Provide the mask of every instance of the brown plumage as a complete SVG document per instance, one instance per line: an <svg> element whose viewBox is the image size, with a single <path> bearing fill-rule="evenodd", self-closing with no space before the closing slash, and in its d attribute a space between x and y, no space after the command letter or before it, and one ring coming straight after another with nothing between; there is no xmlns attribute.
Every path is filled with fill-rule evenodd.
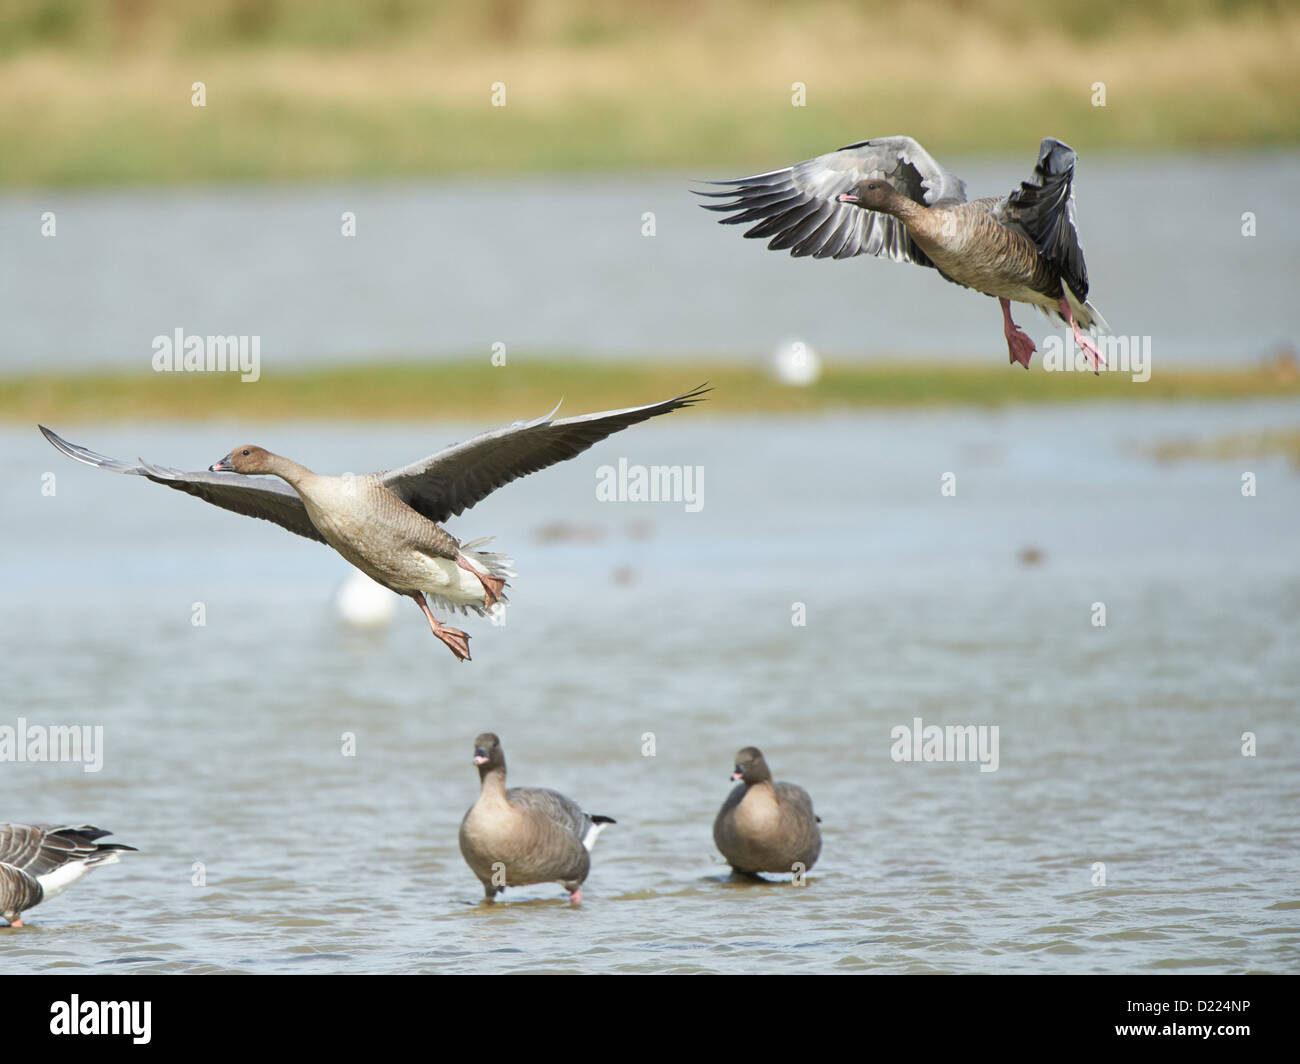
<svg viewBox="0 0 1300 1064"><path fill-rule="evenodd" d="M1035 344L1010 318L1010 301L1027 302L1067 322L1094 371L1103 363L1098 349L1080 330L1108 327L1098 311L1087 301L1089 282L1077 231L1072 186L1076 155L1068 146L1052 138L1043 139L1033 178L1005 197L966 201L965 184L941 166L911 137L889 137L863 141L783 170L718 183L733 186L731 191L699 194L732 199L706 208L728 214L723 224L757 222L744 236L772 238L767 247L800 256L846 258L865 253L934 268L947 279L999 299L1011 361L1027 367Z"/></svg>
<svg viewBox="0 0 1300 1064"><path fill-rule="evenodd" d="M715 819L713 833L716 846L736 873L753 876L763 872L778 874L800 874L812 868L821 853L821 835L811 798L803 788L795 784L773 780L762 753L755 747L746 747L737 753L732 780L742 780L727 797Z"/></svg>
<svg viewBox="0 0 1300 1064"><path fill-rule="evenodd" d="M490 732L476 737L474 759L480 774L480 796L464 816L459 833L459 845L466 862L482 883L488 903L506 887L554 881L561 883L575 905L581 903L581 886L590 871L590 850L602 828L616 821L607 817L589 815L568 798L552 790L537 788L506 788L506 764L499 738Z"/></svg>

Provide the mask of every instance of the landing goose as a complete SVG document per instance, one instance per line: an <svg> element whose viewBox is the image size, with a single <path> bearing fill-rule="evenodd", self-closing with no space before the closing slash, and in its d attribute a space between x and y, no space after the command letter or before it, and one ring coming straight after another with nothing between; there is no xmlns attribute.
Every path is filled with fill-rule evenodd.
<svg viewBox="0 0 1300 1064"><path fill-rule="evenodd" d="M813 867L821 851L820 819L815 815L811 798L803 788L793 783L774 781L761 752L756 747L746 747L737 753L731 779L742 781L730 793L718 813L713 828L715 844L736 873L753 877L762 872L784 874L805 872Z"/></svg>
<svg viewBox="0 0 1300 1064"><path fill-rule="evenodd" d="M120 851L135 851L135 847L122 844L97 843L97 840L112 833L89 825L78 827L32 826L0 822L0 914L13 928L23 927L22 913L57 895L94 868L118 862Z"/></svg>
<svg viewBox="0 0 1300 1064"><path fill-rule="evenodd" d="M511 481L577 455L619 430L698 402L709 388L702 387L656 404L554 420L552 414L481 434L400 469L357 476L323 476L254 444L237 447L202 473L112 459L68 442L43 426L38 426L50 443L72 459L107 470L136 475L193 495L222 508L275 523L299 535L328 544L359 570L390 590L415 600L436 635L460 661L470 660L469 635L435 619L425 595L443 608L482 615L507 600L504 589L515 574L508 556L475 549L489 540L462 543L439 526ZM259 478L264 475L279 477L284 483Z"/></svg>
<svg viewBox="0 0 1300 1064"><path fill-rule="evenodd" d="M1077 153L1053 137L1042 140L1033 178L1006 196L967 201L965 183L944 168L911 137L895 136L863 141L781 170L712 184L734 186L725 192L696 192L703 196L733 200L704 207L730 215L721 224L758 223L744 233L745 237L770 238L769 249L790 249L792 255L842 259L864 254L935 268L946 279L999 299L1010 360L1027 368L1036 345L1011 319L1010 302L1030 303L1068 323L1091 368L1096 372L1105 361L1082 330L1109 327L1088 299L1089 283L1078 235L1072 185Z"/></svg>
<svg viewBox="0 0 1300 1064"><path fill-rule="evenodd" d="M600 831L615 821L608 817L589 815L570 799L552 790L537 788L506 788L506 763L498 735L485 733L476 737L473 758L480 775L480 795L463 819L459 833L459 845L466 862L483 884L487 903L508 886L560 881L575 906L581 902L581 885L590 871L589 853Z"/></svg>

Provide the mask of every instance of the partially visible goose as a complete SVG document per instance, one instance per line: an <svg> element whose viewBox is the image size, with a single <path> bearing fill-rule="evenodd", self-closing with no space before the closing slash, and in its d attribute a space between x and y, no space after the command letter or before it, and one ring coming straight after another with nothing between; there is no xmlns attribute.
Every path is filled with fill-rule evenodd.
<svg viewBox="0 0 1300 1064"><path fill-rule="evenodd" d="M732 198L734 202L705 205L707 209L731 214L721 224L758 223L744 233L745 237L771 237L769 249L791 249L791 255L841 259L866 254L936 268L944 278L999 299L1010 358L1027 368L1036 345L1011 319L1010 301L1029 303L1067 322L1094 372L1104 363L1099 351L1080 329L1108 329L1099 311L1087 301L1089 282L1078 235L1072 185L1077 153L1052 137L1042 140L1033 178L1006 196L967 201L965 183L945 169L911 137L895 136L863 141L784 169L714 184L736 186L728 192L698 192L703 196Z"/></svg>
<svg viewBox="0 0 1300 1064"><path fill-rule="evenodd" d="M95 842L112 833L89 825L78 827L32 826L0 822L0 914L13 928L23 927L22 913L55 896L96 867L118 862L120 851L135 851L133 846Z"/></svg>
<svg viewBox="0 0 1300 1064"><path fill-rule="evenodd" d="M480 795L463 819L459 833L459 845L466 862L483 884L487 903L508 886L560 881L574 905L581 903L581 885L588 875L590 864L589 852L601 830L616 821L608 817L589 815L568 798L552 790L537 788L506 788L506 763L498 735L486 732L476 738L473 758L480 775Z"/></svg>
<svg viewBox="0 0 1300 1064"><path fill-rule="evenodd" d="M357 476L322 476L291 460L254 445L239 446L203 472L185 472L141 462L136 466L69 443L42 425L41 432L59 450L78 461L115 472L138 475L241 514L272 521L301 536L326 543L376 582L417 602L435 636L447 645L458 660L470 660L468 634L439 622L431 613L426 594L444 609L484 613L506 600L507 579L515 575L508 556L475 550L488 540L461 543L439 524L463 512L505 484L579 454L619 430L699 402L707 387L659 403L556 420L552 414L487 432L396 470ZM279 477L285 484L258 478L264 475Z"/></svg>
<svg viewBox="0 0 1300 1064"><path fill-rule="evenodd" d="M713 829L715 844L734 871L743 875L756 876L761 872L787 874L812 869L821 851L820 819L815 815L811 798L803 788L793 783L774 781L762 754L756 747L747 747L737 752L732 780L742 781L729 794L716 817Z"/></svg>

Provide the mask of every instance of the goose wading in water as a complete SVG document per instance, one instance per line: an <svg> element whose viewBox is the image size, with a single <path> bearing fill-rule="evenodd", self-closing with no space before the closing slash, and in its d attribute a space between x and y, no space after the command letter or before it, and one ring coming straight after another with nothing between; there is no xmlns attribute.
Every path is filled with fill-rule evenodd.
<svg viewBox="0 0 1300 1064"><path fill-rule="evenodd" d="M79 827L33 826L0 822L0 914L11 927L23 928L22 913L57 895L95 868L119 862L121 851L136 851L135 847L122 844L100 843L95 841L113 833L87 824Z"/></svg>
<svg viewBox="0 0 1300 1064"><path fill-rule="evenodd" d="M480 795L463 819L459 833L459 845L464 858L484 887L486 901L491 903L506 887L556 881L562 884L574 905L581 904L581 886L590 871L590 852L599 833L615 820L604 816L589 815L570 799L552 790L540 788L506 788L506 763L498 735L485 733L476 737L473 758L480 775Z"/></svg>
<svg viewBox="0 0 1300 1064"><path fill-rule="evenodd" d="M273 522L301 536L327 544L376 582L416 602L437 638L447 645L458 660L470 660L468 635L435 619L426 596L445 609L484 614L506 600L507 579L515 575L508 556L476 550L488 540L462 543L439 526L513 480L575 456L619 430L701 401L705 387L656 404L554 420L554 413L487 432L398 469L358 476L322 476L291 460L251 444L236 448L201 473L109 458L68 442L42 425L40 430L54 447L78 461L110 471L136 475L195 496L224 509Z"/></svg>
<svg viewBox="0 0 1300 1064"><path fill-rule="evenodd" d="M746 747L737 753L731 779L741 781L730 793L717 814L713 830L715 844L736 874L757 879L760 872L798 875L811 869L820 855L821 845L820 818L815 815L812 800L807 791L792 782L774 781L761 751L754 747Z"/></svg>
<svg viewBox="0 0 1300 1064"><path fill-rule="evenodd" d="M733 201L703 206L728 215L721 224L757 223L743 234L751 238L772 238L767 247L800 256L841 259L866 254L935 268L943 278L999 299L1010 360L1027 368L1036 345L1012 320L1010 302L1027 302L1067 323L1090 368L1098 372L1105 359L1083 330L1109 331L1103 316L1088 300L1089 282L1078 235L1072 185L1077 153L1052 137L1043 139L1033 178L1005 196L967 201L965 183L945 169L911 137L895 136L863 141L781 170L712 184L733 186L729 191L696 194Z"/></svg>

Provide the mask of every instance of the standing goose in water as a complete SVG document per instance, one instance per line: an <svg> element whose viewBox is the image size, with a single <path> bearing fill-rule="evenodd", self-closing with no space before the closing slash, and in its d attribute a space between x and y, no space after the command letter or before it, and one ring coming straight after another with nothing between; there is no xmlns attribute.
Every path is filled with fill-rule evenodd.
<svg viewBox="0 0 1300 1064"><path fill-rule="evenodd" d="M589 815L570 799L552 790L539 788L506 788L506 763L498 735L487 732L476 737L473 760L480 774L480 795L463 819L459 833L459 846L467 863L483 885L487 903L507 887L556 881L562 884L574 905L581 904L581 885L590 871L589 853L600 831L615 821L608 817Z"/></svg>
<svg viewBox="0 0 1300 1064"><path fill-rule="evenodd" d="M699 402L707 387L659 403L556 420L550 415L487 432L396 470L363 475L322 476L295 462L254 445L239 446L201 473L112 459L66 441L43 426L38 426L52 445L75 460L107 470L141 476L241 514L272 521L301 536L327 544L376 582L416 602L436 635L460 661L470 660L469 635L434 618L425 594L443 608L482 615L505 601L506 579L515 575L508 556L473 549L488 540L461 543L439 526L513 480L575 456L619 430ZM262 479L267 474L286 482Z"/></svg>
<svg viewBox="0 0 1300 1064"><path fill-rule="evenodd" d="M713 829L715 844L736 873L756 877L761 871L776 874L799 874L813 868L821 849L820 819L815 815L811 798L803 788L793 783L774 781L762 753L753 746L738 751L731 779L742 781L729 794L716 817Z"/></svg>
<svg viewBox="0 0 1300 1064"><path fill-rule="evenodd" d="M1105 363L1098 349L1082 330L1109 328L1098 310L1087 301L1089 282L1077 231L1072 182L1077 154L1060 140L1043 139L1033 178L1005 197L966 201L965 183L943 168L912 137L896 136L863 141L784 169L714 184L735 186L727 192L698 192L703 196L733 199L705 208L733 215L719 220L724 224L758 223L744 233L747 238L771 237L770 250L790 249L792 255L842 259L865 254L936 268L942 277L999 299L1011 362L1027 368L1036 345L1011 319L1010 302L1027 302L1066 321L1094 373Z"/></svg>
<svg viewBox="0 0 1300 1064"><path fill-rule="evenodd" d="M122 844L97 843L97 840L112 833L92 826L70 827L33 826L0 822L0 914L11 927L23 928L22 913L55 896L96 867L119 862L121 851L135 851L135 847Z"/></svg>

